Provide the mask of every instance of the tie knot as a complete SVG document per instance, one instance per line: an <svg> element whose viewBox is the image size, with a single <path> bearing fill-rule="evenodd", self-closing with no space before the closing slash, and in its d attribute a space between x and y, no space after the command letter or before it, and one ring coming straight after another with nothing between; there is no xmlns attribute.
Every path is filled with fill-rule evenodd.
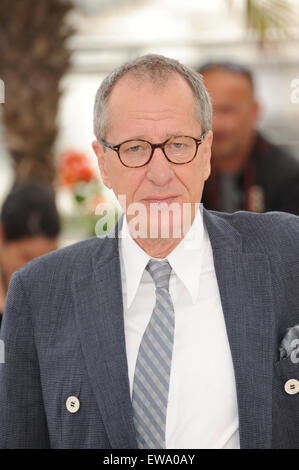
<svg viewBox="0 0 299 470"><path fill-rule="evenodd" d="M171 266L167 260L159 261L151 259L150 260L147 265L146 268L152 277L156 288L164 288L169 289L169 282L171 270Z"/></svg>

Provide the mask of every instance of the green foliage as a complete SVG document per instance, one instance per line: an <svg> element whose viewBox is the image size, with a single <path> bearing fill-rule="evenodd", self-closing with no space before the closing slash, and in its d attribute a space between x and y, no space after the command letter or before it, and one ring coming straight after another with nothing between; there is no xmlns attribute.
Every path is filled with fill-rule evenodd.
<svg viewBox="0 0 299 470"><path fill-rule="evenodd" d="M292 37L292 27L296 26L297 23L293 5L290 0L243 0L245 3L245 21L248 33L256 35L261 46L263 46L269 39L278 39L276 40ZM232 7L234 3L230 0L226 0L229 6Z"/></svg>

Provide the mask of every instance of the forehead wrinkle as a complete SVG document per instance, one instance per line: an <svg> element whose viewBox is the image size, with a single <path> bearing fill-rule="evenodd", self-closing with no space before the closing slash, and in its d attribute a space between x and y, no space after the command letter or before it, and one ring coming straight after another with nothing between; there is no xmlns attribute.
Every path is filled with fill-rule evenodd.
<svg viewBox="0 0 299 470"><path fill-rule="evenodd" d="M132 111L129 113L137 117L137 119L143 118L143 117L147 118L147 116L149 116L148 119L160 120L160 116L162 116L162 120L164 115L168 115L173 113L173 111L169 110L158 111L154 110L152 111L145 110L141 111ZM155 119L155 115L157 115L158 113L157 119ZM153 117L150 116L153 115Z"/></svg>
<svg viewBox="0 0 299 470"><path fill-rule="evenodd" d="M174 114L178 115L179 114L181 113L176 110L175 112L170 108L169 109L161 110L130 110L126 111L127 117L128 119L147 120L157 121L161 120L165 120L169 118L172 118ZM113 115L115 113L111 113L113 117Z"/></svg>

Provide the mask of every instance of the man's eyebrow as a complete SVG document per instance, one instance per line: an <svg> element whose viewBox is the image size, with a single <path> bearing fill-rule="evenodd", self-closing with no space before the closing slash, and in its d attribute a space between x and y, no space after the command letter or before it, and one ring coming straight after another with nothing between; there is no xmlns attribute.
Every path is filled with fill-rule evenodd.
<svg viewBox="0 0 299 470"><path fill-rule="evenodd" d="M181 131L176 131L178 132L167 133L165 136L164 140L166 140L172 137L178 136L182 136L187 135L185 131L185 133ZM125 140L140 140L138 139L150 141L149 137L144 135L136 135L132 137L131 137Z"/></svg>

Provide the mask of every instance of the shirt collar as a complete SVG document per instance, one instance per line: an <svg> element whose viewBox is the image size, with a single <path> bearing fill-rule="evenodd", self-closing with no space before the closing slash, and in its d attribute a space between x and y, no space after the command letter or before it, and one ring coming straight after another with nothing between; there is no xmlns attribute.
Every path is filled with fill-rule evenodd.
<svg viewBox="0 0 299 470"><path fill-rule="evenodd" d="M136 294L143 274L150 257L133 239L129 231L125 214L124 216L120 240L121 253L123 260L126 284L127 308L130 307Z"/></svg>
<svg viewBox="0 0 299 470"><path fill-rule="evenodd" d="M201 270L203 247L203 237L204 229L202 211L202 205L200 205L191 227L185 236L172 252L170 252L167 258L173 270L182 282L190 294L194 304L197 299L199 291L199 285Z"/></svg>
<svg viewBox="0 0 299 470"><path fill-rule="evenodd" d="M182 240L166 258L169 262L174 272L182 282L188 291L194 304L196 302L199 291L199 281L201 270L201 266L204 229L202 211L202 205L200 205L190 229ZM133 239L130 234L125 215L124 217L120 240L121 253L123 260L126 284L127 308L130 307L135 297L143 274L150 257Z"/></svg>

